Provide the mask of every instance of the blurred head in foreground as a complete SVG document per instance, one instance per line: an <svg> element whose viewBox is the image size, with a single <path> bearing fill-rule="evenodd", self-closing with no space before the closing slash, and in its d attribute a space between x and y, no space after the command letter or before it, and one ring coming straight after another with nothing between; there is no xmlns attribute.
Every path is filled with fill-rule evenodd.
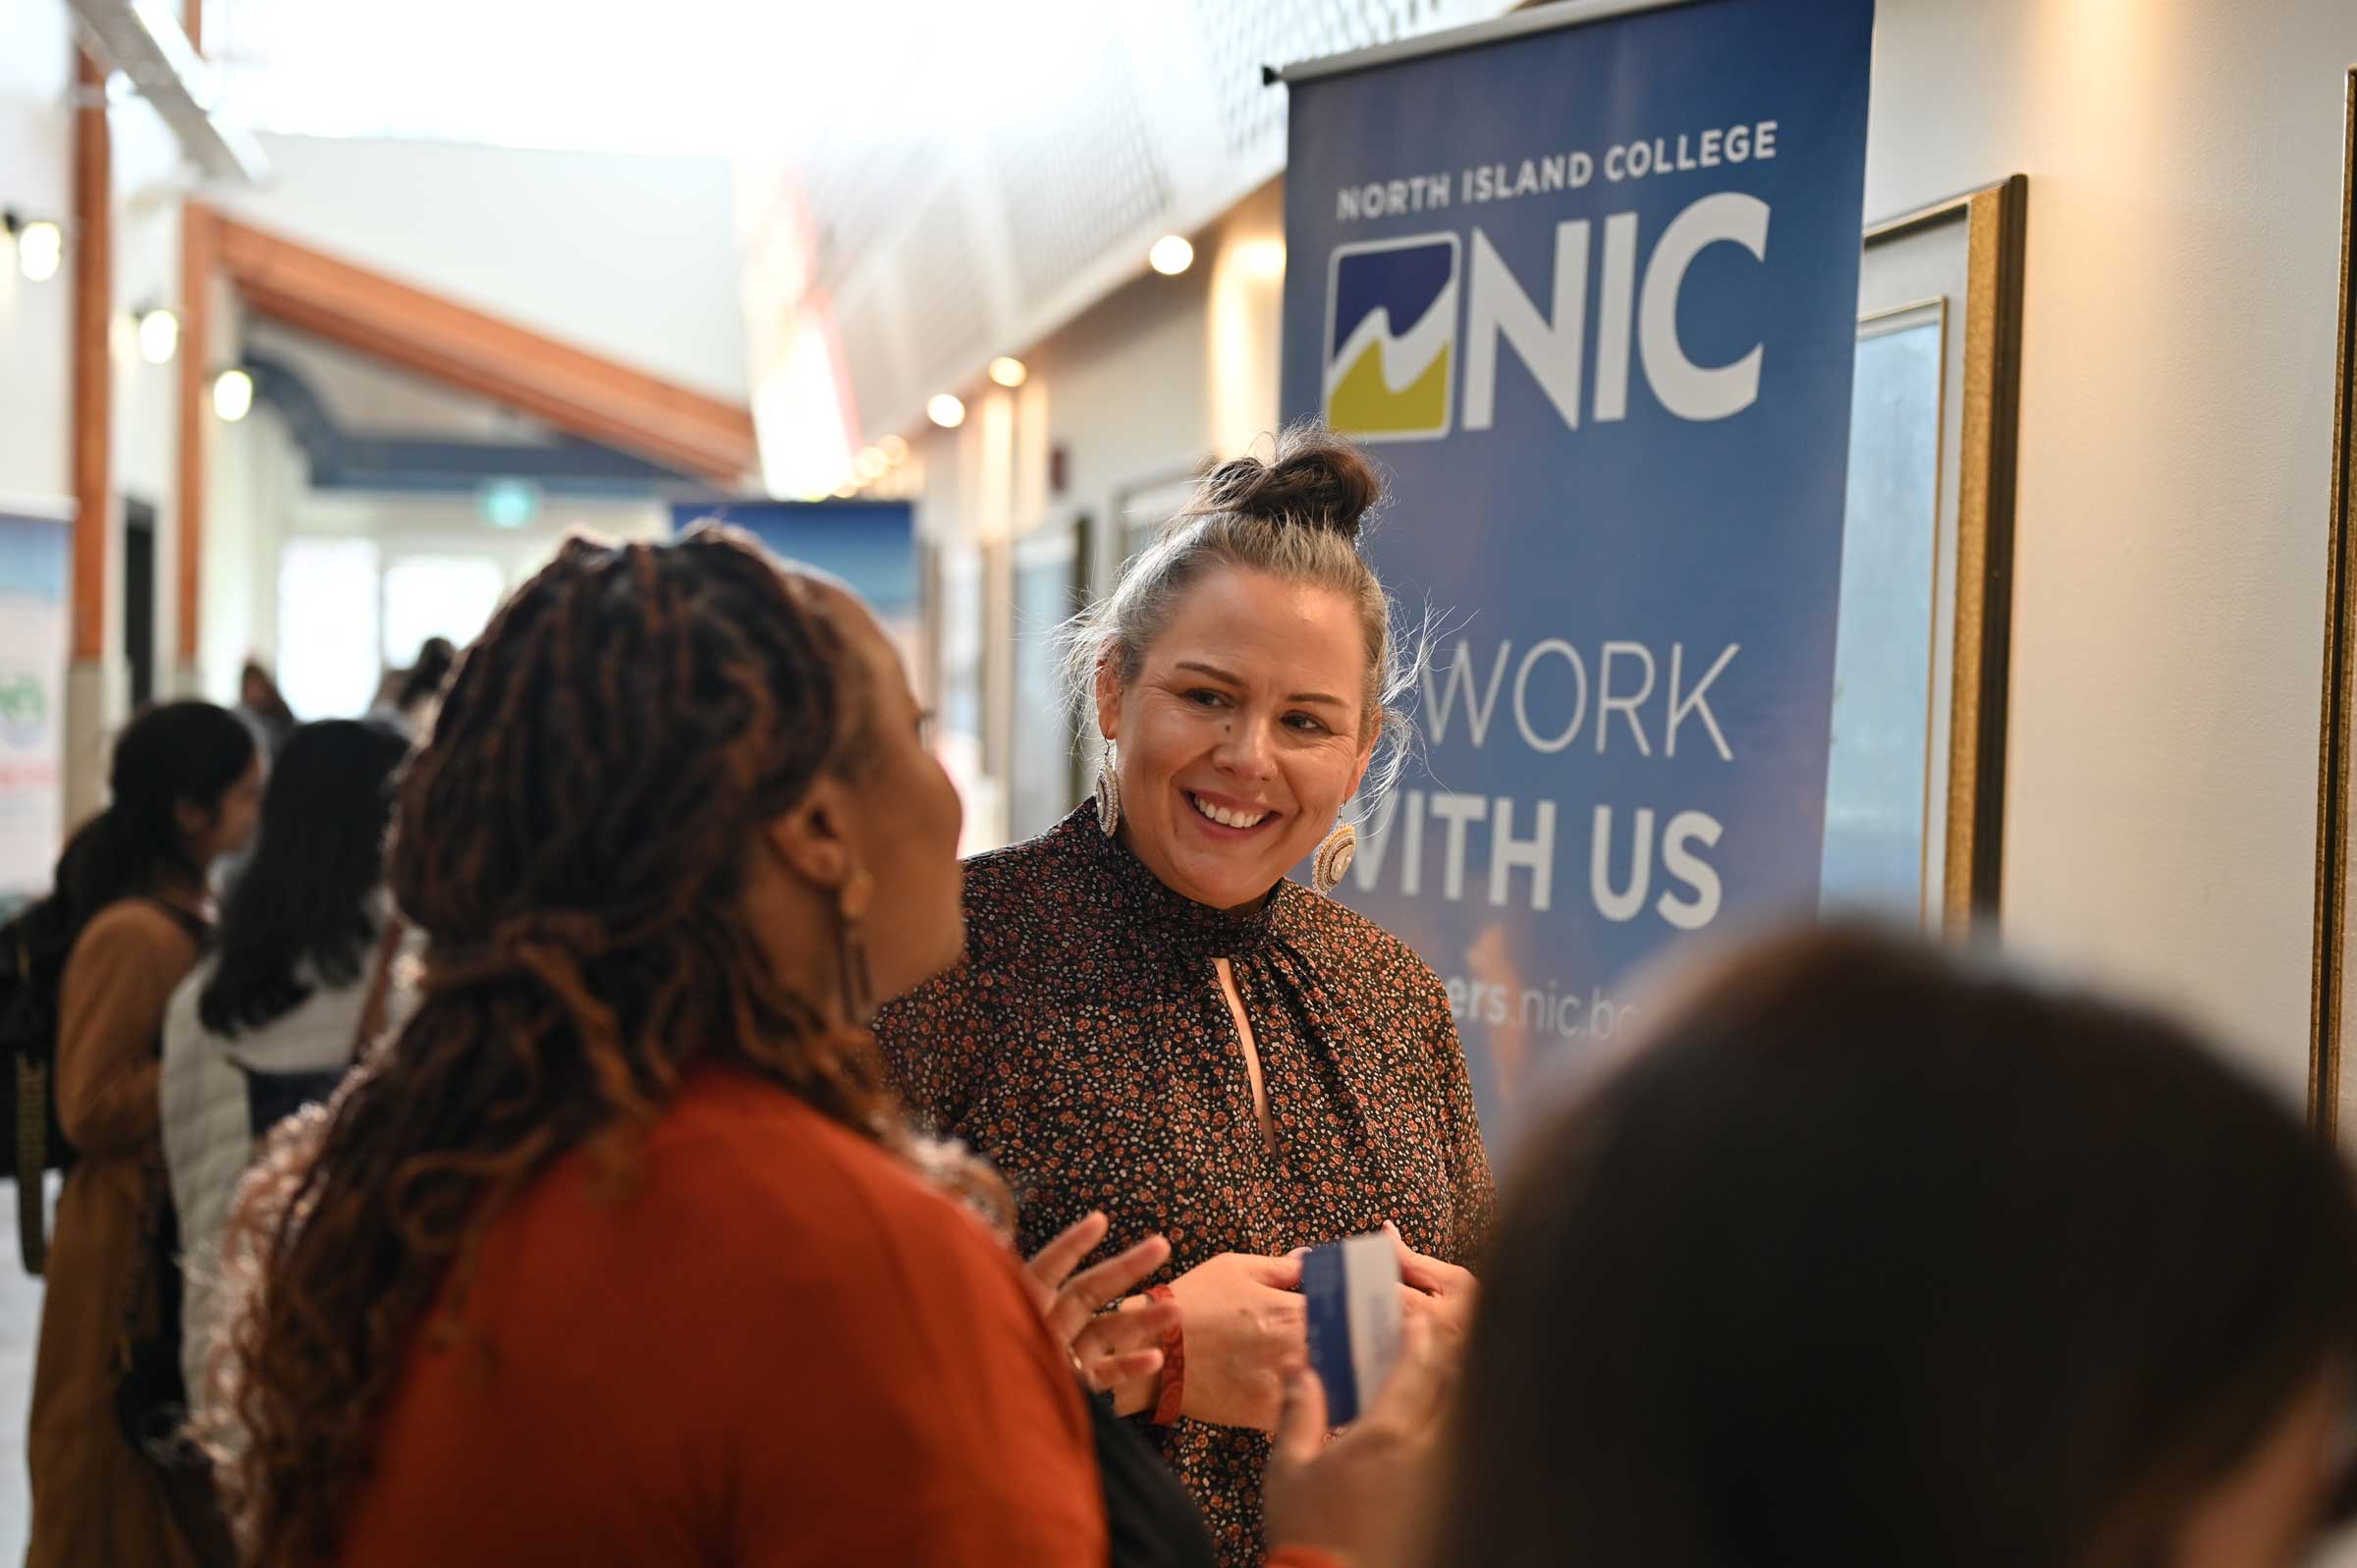
<svg viewBox="0 0 2357 1568"><path fill-rule="evenodd" d="M1856 1563L2083 1568L2242 1568L2299 1561L2339 1497L2357 1352L2357 1216L2342 1165L2288 1110L2167 1018L2033 982L1891 937L1837 927L1776 937L1721 958L1666 1001L1646 1047L1532 1138L1493 1241L1484 1315L1470 1347L1445 1508L1448 1562L1625 1568Z"/></svg>

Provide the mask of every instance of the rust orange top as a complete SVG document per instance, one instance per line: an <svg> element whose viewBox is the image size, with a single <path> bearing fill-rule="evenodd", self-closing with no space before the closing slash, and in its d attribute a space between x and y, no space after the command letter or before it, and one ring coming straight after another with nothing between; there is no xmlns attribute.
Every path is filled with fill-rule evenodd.
<svg viewBox="0 0 2357 1568"><path fill-rule="evenodd" d="M1101 1566L1108 1546L1088 1423L1068 1363L1024 1294L1014 1256L972 1217L881 1149L775 1087L737 1071L706 1069L691 1077L648 1138L640 1190L625 1199L597 1190L588 1155L576 1149L540 1176L489 1231L465 1317L488 1341L448 1345L421 1331L386 1417L378 1466L356 1499L340 1560L356 1568L580 1563L787 1565L885 1562L930 1568Z"/></svg>

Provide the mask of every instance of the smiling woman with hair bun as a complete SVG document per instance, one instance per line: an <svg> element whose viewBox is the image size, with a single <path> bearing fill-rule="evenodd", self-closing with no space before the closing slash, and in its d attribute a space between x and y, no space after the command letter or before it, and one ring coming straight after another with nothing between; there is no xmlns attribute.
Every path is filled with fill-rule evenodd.
<svg viewBox="0 0 2357 1568"><path fill-rule="evenodd" d="M1066 628L1068 684L1108 748L1095 798L1043 837L966 864L967 957L879 1017L876 1031L904 1099L936 1126L991 1159L1022 1199L1018 1230L1027 1252L1095 1209L1110 1216L1113 1247L1161 1231L1174 1248L1164 1275L1181 1321L1165 1372L1118 1390L1202 1505L1227 1564L1258 1560L1261 1479L1286 1369L1303 1354L1297 1249L1395 1224L1412 1307L1453 1329L1471 1308L1469 1262L1487 1222L1492 1188L1459 1039L1440 980L1398 941L1325 895L1350 856L1344 807L1378 791L1404 729L1385 701L1405 684L1387 595L1357 548L1362 523L1381 496L1377 474L1358 449L1311 425L1282 435L1268 461L1247 456L1217 467L1112 593ZM1319 890L1286 879L1307 858Z"/></svg>

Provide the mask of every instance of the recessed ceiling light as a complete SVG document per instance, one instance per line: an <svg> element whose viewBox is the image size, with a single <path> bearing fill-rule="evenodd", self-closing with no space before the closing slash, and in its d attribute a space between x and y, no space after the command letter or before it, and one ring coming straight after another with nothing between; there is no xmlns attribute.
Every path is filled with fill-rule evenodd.
<svg viewBox="0 0 2357 1568"><path fill-rule="evenodd" d="M54 277L61 268L64 244L63 226L52 220L33 220L13 226L16 238L18 266L23 276L31 282L44 282Z"/></svg>
<svg viewBox="0 0 2357 1568"><path fill-rule="evenodd" d="M223 371L215 378L212 388L212 403L217 416L226 422L240 422L250 410L254 398L254 384L249 374L242 369L231 368Z"/></svg>
<svg viewBox="0 0 2357 1568"><path fill-rule="evenodd" d="M169 362L176 354L181 324L172 310L157 307L143 311L137 318L137 346L141 357L150 364L161 365Z"/></svg>

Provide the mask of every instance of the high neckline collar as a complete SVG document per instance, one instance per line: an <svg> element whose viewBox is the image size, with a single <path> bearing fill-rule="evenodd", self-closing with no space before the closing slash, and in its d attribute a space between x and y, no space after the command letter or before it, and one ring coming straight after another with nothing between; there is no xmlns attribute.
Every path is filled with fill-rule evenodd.
<svg viewBox="0 0 2357 1568"><path fill-rule="evenodd" d="M1288 901L1290 887L1282 878L1253 908L1233 914L1186 898L1162 882L1120 838L1101 832L1092 801L1084 803L1053 831L1078 857L1098 869L1116 893L1122 916L1150 945L1189 959L1249 956L1260 949L1272 937L1278 912Z"/></svg>

